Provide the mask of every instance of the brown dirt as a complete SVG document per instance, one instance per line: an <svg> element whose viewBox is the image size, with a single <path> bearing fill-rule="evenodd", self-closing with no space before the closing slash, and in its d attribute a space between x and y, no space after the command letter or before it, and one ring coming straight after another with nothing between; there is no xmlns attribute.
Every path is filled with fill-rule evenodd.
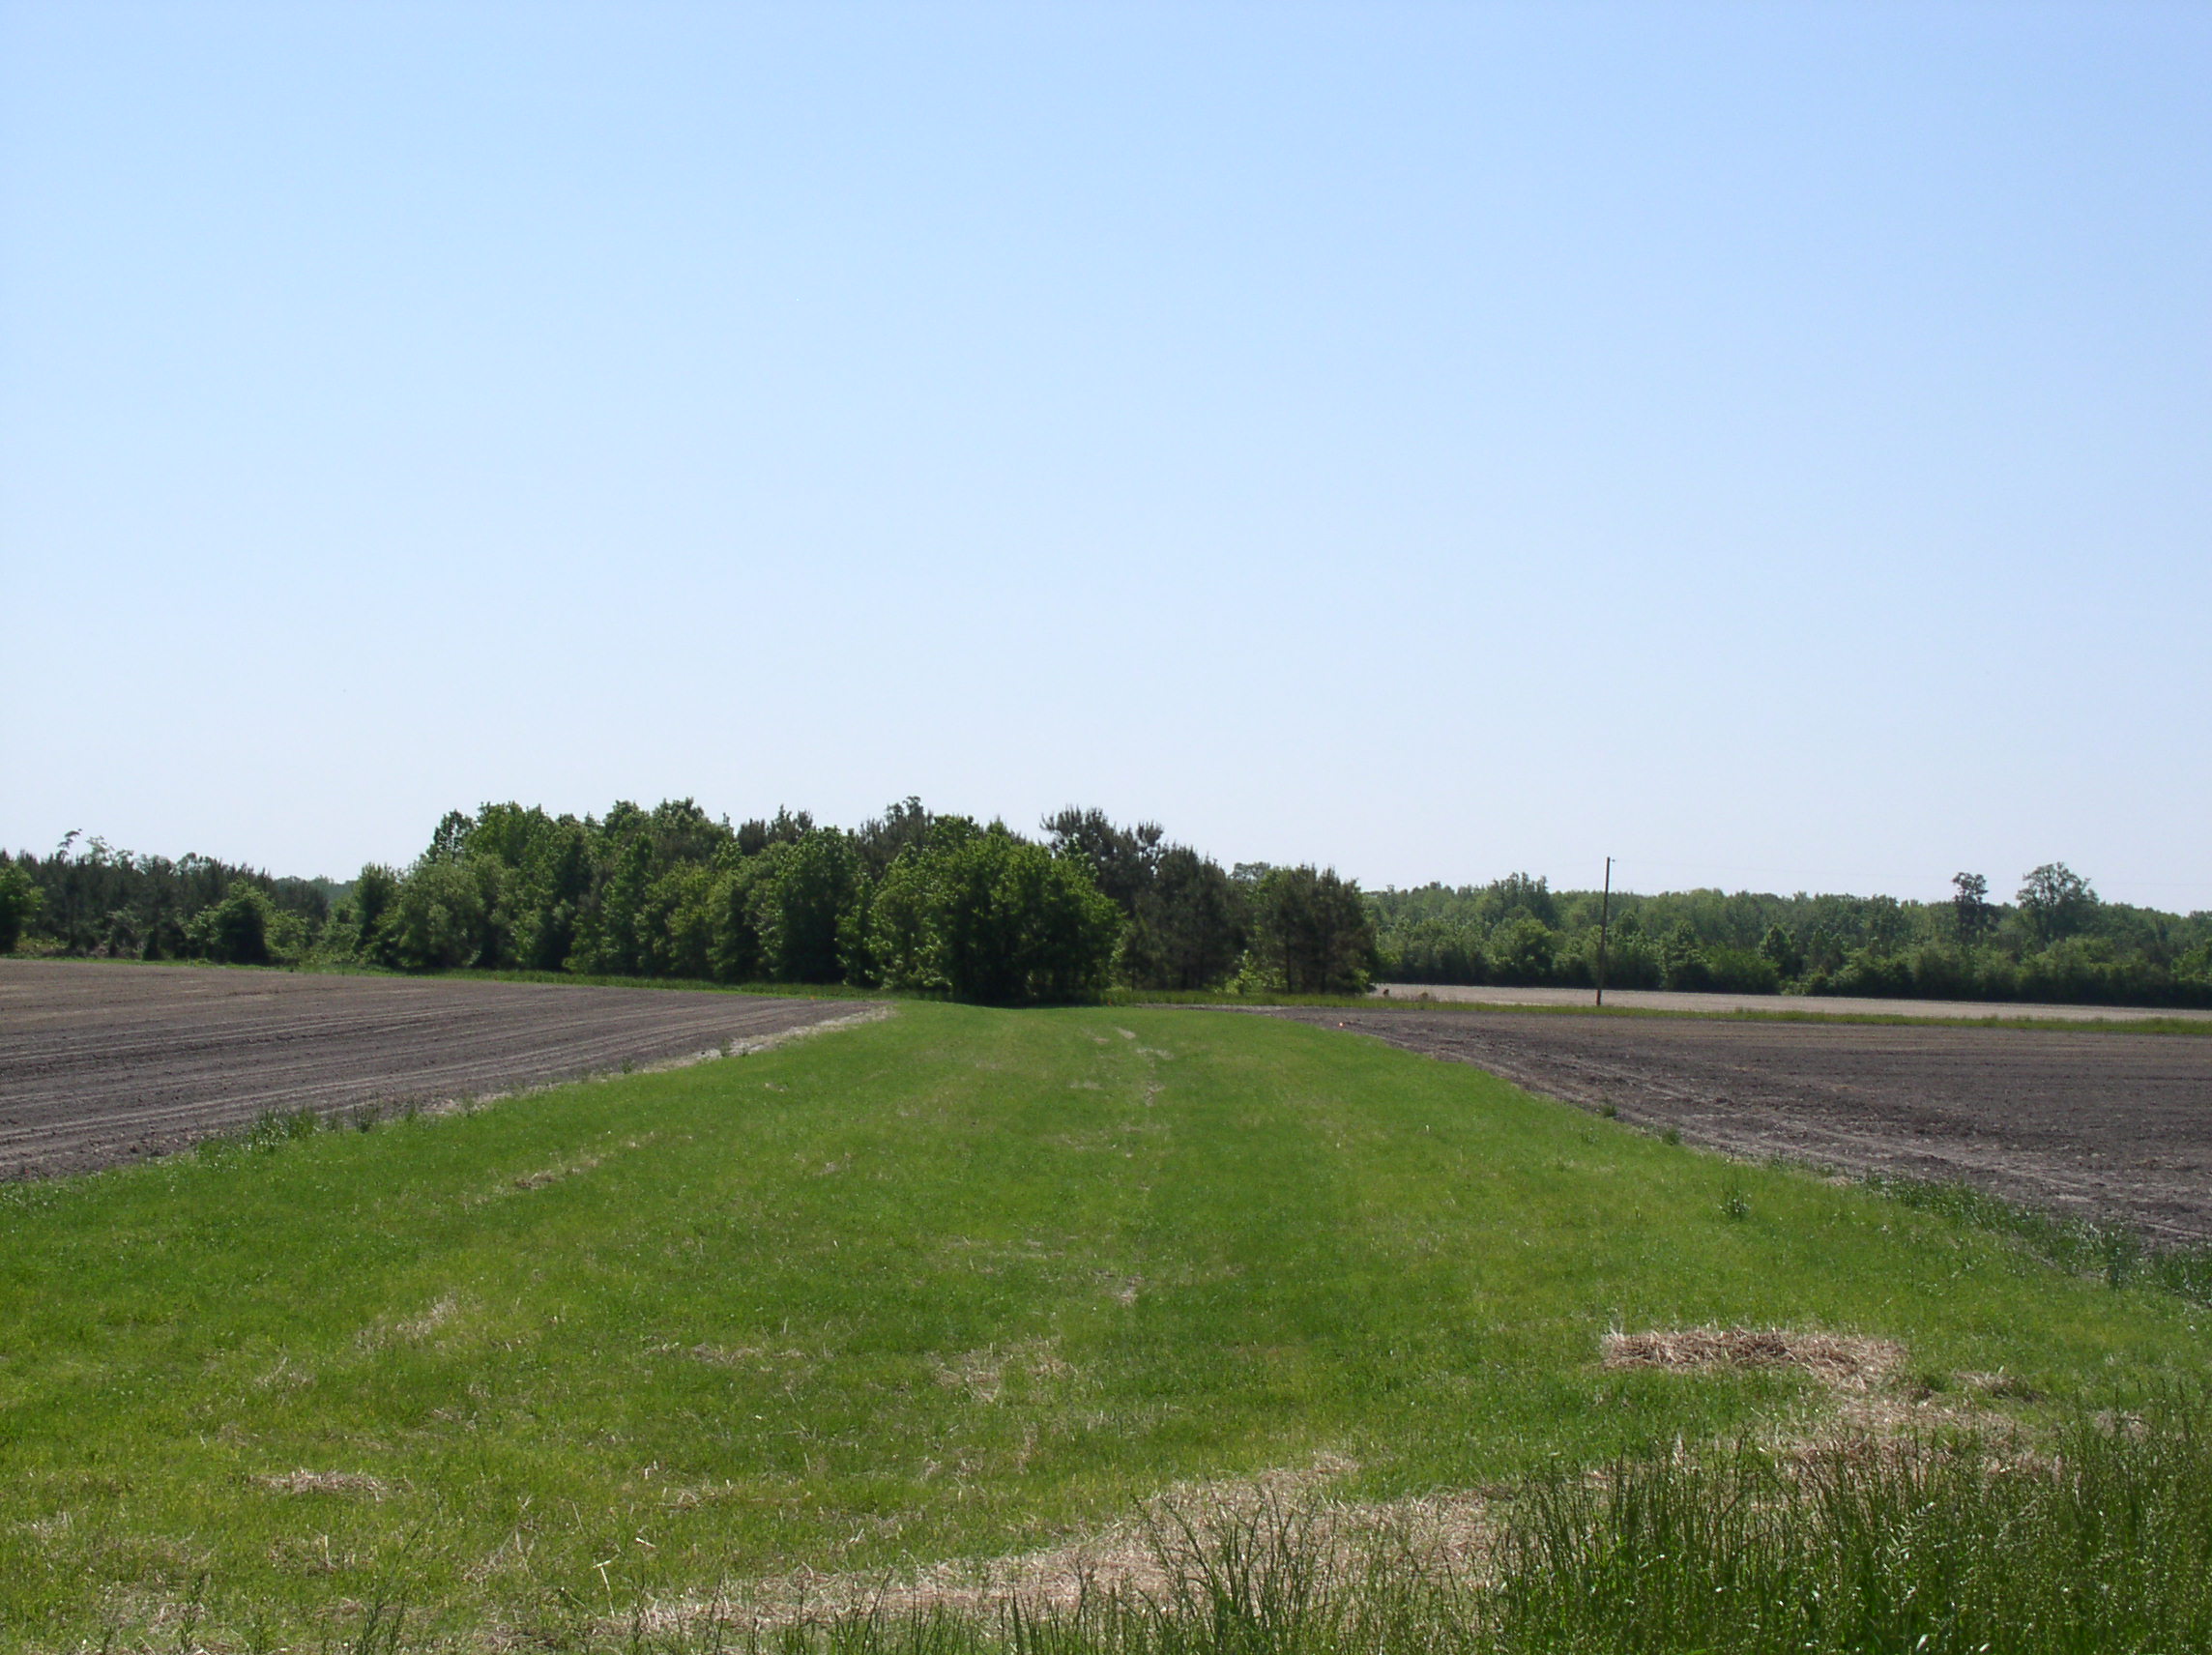
<svg viewBox="0 0 2212 1655"><path fill-rule="evenodd" d="M1902 1017L1925 1020L1988 1019L2106 1023L2155 1020L2197 1021L2212 1027L2212 1008L2152 1008L2082 1004L1877 999L1850 997L1608 989L1605 1007L1715 1015L1737 1011L1802 1017ZM1375 998L1396 1002L1423 1001L1505 1006L1591 1007L1593 991L1584 988L1441 985L1392 983L1376 985Z"/></svg>
<svg viewBox="0 0 2212 1655"><path fill-rule="evenodd" d="M1598 1017L1475 1010L1295 1008L1270 1013L1372 1035L1413 1052L1477 1064L1532 1090L1652 1128L1675 1128L1689 1141L1752 1158L1780 1157L1846 1172L1958 1180L2067 1216L2132 1226L2163 1242L2212 1242L2212 1040L2123 1032Z"/></svg>
<svg viewBox="0 0 2212 1655"><path fill-rule="evenodd" d="M265 1111L309 1109L326 1116L364 1107L437 1104L619 1070L681 1062L872 1010L866 1003L644 989L415 979L83 962L0 961L0 1178L79 1172L169 1150L248 1123Z"/></svg>

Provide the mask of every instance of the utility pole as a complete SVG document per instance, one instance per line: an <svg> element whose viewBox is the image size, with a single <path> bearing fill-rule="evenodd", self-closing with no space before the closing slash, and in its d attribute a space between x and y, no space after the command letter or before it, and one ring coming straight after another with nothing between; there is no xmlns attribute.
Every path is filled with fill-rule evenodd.
<svg viewBox="0 0 2212 1655"><path fill-rule="evenodd" d="M1605 859L1604 888L1601 898L1601 927L1597 965L1595 1005L1602 1007L1605 982L1610 902L1610 875L1613 858L1609 856Z"/></svg>

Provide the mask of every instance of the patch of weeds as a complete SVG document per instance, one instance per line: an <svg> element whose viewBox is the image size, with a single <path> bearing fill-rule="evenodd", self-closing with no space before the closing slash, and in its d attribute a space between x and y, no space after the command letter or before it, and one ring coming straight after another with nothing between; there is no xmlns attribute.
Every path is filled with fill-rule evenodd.
<svg viewBox="0 0 2212 1655"><path fill-rule="evenodd" d="M351 1655L397 1655L407 1613L404 1601L393 1606L379 1597L364 1608L362 1626L350 1644Z"/></svg>
<svg viewBox="0 0 2212 1655"><path fill-rule="evenodd" d="M1609 1100L1602 1104L1599 1112L1603 1118L1610 1119L1618 1118L1618 1110L1616 1104Z"/></svg>
<svg viewBox="0 0 2212 1655"><path fill-rule="evenodd" d="M323 1120L313 1110L304 1108L291 1111L268 1110L259 1115L250 1125L238 1132L203 1138L194 1147L202 1158L217 1159L239 1153L268 1154L290 1143L313 1136L323 1128Z"/></svg>
<svg viewBox="0 0 2212 1655"><path fill-rule="evenodd" d="M1740 1176L1731 1171L1724 1179L1721 1206L1722 1216L1732 1222L1742 1222L1749 1218L1751 1209Z"/></svg>
<svg viewBox="0 0 2212 1655"><path fill-rule="evenodd" d="M2136 1285L2151 1286L2201 1304L2212 1304L2212 1247L2147 1248L2140 1237L2129 1229L2057 1216L1960 1183L1907 1178L1877 1174L1866 1180L1867 1186L1908 1207L1940 1215L1960 1225L2012 1237L2039 1257L2074 1274L2102 1276L2114 1290Z"/></svg>
<svg viewBox="0 0 2212 1655"><path fill-rule="evenodd" d="M1661 1133L1662 1142L1671 1147L1680 1146L1681 1141L1681 1134L1677 1128L1670 1126Z"/></svg>

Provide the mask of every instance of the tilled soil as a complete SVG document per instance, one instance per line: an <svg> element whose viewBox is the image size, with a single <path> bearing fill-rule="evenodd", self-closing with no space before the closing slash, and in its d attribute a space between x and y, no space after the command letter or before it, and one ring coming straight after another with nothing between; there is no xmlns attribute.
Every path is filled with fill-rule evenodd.
<svg viewBox="0 0 2212 1655"><path fill-rule="evenodd" d="M412 979L79 962L0 961L0 1178L73 1173L161 1152L249 1123L265 1111L310 1109L327 1116L361 1107L440 1102L695 1057L863 1011L856 1002L621 988Z"/></svg>
<svg viewBox="0 0 2212 1655"><path fill-rule="evenodd" d="M2149 1020L2201 1022L2212 1031L2212 1009L2031 1002L1875 999L1852 997L1613 989L1606 991L1607 1007L1719 1015L1739 1011L1807 1017L2024 1020L2075 1022L2137 1022ZM1375 997L1400 1002L1423 1001L1505 1006L1557 1006L1579 1009L1592 1005L1592 992L1586 988L1442 985L1391 983L1376 985Z"/></svg>
<svg viewBox="0 0 2212 1655"><path fill-rule="evenodd" d="M1653 1128L1676 1127L1687 1141L1745 1156L1788 1158L1860 1176L1876 1173L1964 1181L2010 1199L2094 1222L2126 1224L2166 1242L2212 1241L2212 1038L2182 1035L1586 1016L1480 1011L1291 1009L1274 1014L1372 1035L1411 1051L1473 1063L1532 1090Z"/></svg>

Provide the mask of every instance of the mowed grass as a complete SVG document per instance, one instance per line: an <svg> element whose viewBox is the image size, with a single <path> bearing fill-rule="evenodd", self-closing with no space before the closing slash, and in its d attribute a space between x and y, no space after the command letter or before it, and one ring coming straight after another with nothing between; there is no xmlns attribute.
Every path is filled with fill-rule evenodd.
<svg viewBox="0 0 2212 1655"><path fill-rule="evenodd" d="M0 1194L0 1646L36 1647L148 1637L267 1646L360 1623L364 1606L403 1600L421 1636L521 1632L805 1568L831 1572L1015 1550L1118 1517L1164 1486L1343 1458L1354 1496L1470 1487L1816 1417L1828 1399L1791 1377L1606 1373L1597 1363L1604 1331L1717 1323L1811 1327L1901 1339L1923 1380L2001 1370L2050 1410L2111 1404L2206 1379L2202 1312L2173 1297L2057 1273L1999 1237L1803 1174L1731 1164L1527 1095L1493 1077L1319 1028L1232 1013L1115 1008L1012 1013L915 1002L886 1020L753 1057L537 1093L461 1116L315 1134Z"/></svg>

